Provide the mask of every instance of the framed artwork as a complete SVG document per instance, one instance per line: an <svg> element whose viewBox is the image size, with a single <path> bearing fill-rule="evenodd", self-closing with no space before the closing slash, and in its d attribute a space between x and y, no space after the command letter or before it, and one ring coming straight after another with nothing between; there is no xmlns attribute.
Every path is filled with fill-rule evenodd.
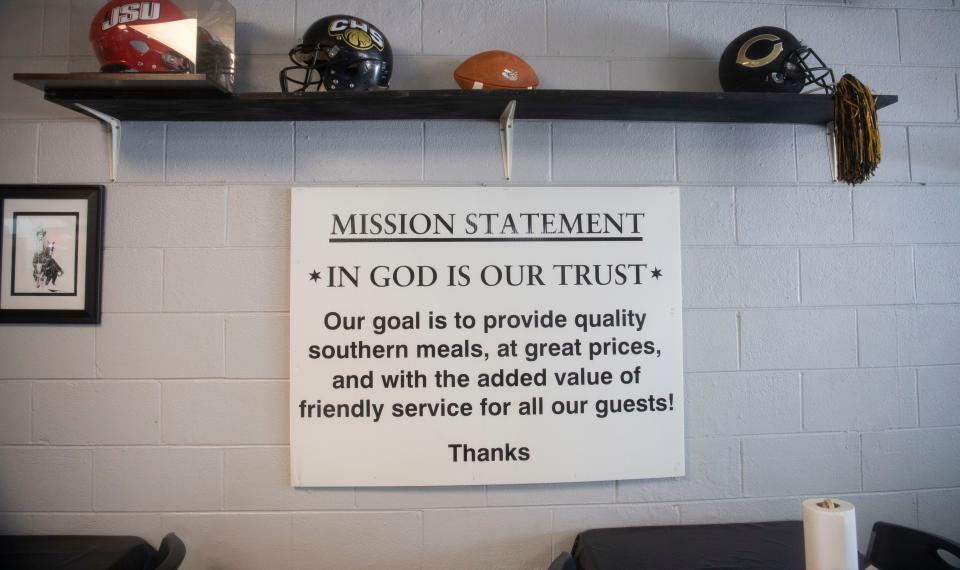
<svg viewBox="0 0 960 570"><path fill-rule="evenodd" d="M0 185L0 212L2 216L2 231L0 235L0 323L99 323L101 316L101 286L103 213L105 190L103 186L57 185Z"/></svg>

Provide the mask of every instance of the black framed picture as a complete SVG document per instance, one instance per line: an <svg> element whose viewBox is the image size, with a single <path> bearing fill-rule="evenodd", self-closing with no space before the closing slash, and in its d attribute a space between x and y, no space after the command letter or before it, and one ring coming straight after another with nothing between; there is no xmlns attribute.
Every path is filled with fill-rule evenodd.
<svg viewBox="0 0 960 570"><path fill-rule="evenodd" d="M102 233L105 190L103 186L87 185L0 185L0 212L2 216L2 230L0 234L0 323L99 323L101 315Z"/></svg>

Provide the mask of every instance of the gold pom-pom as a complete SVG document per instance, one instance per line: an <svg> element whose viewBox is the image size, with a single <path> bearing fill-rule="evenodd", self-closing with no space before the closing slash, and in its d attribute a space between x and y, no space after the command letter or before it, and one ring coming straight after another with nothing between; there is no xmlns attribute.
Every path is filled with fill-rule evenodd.
<svg viewBox="0 0 960 570"><path fill-rule="evenodd" d="M834 99L834 129L836 145L837 171L837 179L853 185L862 183L872 177L880 161L881 148L875 97L869 88L852 75L846 73L835 86Z"/></svg>

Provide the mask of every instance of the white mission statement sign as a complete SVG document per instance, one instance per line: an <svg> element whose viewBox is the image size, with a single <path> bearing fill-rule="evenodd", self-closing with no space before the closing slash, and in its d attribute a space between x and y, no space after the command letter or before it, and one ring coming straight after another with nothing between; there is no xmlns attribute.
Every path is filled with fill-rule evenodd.
<svg viewBox="0 0 960 570"><path fill-rule="evenodd" d="M413 486L563 482L668 477L684 475L681 272L678 189L672 188L578 187L534 188L296 188L291 192L290 419L292 484L296 486Z"/></svg>

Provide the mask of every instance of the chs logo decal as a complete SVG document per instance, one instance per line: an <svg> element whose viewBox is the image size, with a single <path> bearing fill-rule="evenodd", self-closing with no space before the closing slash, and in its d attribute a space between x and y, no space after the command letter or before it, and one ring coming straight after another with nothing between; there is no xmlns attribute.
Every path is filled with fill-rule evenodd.
<svg viewBox="0 0 960 570"><path fill-rule="evenodd" d="M385 44L384 40L380 32L367 23L353 19L337 19L330 23L328 30L329 35L339 39L358 50L367 50L375 46L380 51L384 50Z"/></svg>
<svg viewBox="0 0 960 570"><path fill-rule="evenodd" d="M112 9L102 23L102 30L107 30L119 24L127 24L136 21L146 21L159 19L160 15L160 2L137 2L115 7Z"/></svg>
<svg viewBox="0 0 960 570"><path fill-rule="evenodd" d="M519 71L507 68L504 68L501 73L501 76L510 81L519 81Z"/></svg>

